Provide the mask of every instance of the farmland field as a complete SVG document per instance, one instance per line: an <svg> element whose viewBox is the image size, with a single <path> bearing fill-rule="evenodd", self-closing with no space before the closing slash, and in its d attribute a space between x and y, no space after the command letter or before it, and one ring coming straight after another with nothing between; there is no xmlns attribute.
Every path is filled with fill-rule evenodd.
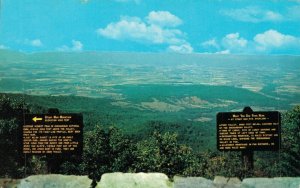
<svg viewBox="0 0 300 188"><path fill-rule="evenodd" d="M215 117L217 112L228 111L240 111L246 106L251 106L253 110L268 110L285 111L300 103L300 57L294 56L253 56L192 54L188 55L167 53L158 54L144 53L100 53L96 52L70 53L61 52L24 54L17 52L2 50L0 54L0 92L24 98L26 103L35 104L46 108L57 108L62 112L79 112L84 114L85 129L90 129L97 124L107 127L113 125L119 127L125 132L138 138L145 136L157 127L163 131L169 131L178 133L181 142L186 143L198 150L209 149L215 150Z"/></svg>

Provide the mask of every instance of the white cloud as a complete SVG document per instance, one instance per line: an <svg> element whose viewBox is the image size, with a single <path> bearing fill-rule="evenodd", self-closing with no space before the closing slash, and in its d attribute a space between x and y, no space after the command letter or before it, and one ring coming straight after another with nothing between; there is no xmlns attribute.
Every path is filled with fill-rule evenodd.
<svg viewBox="0 0 300 188"><path fill-rule="evenodd" d="M241 35L237 32L238 33L230 33L224 36L221 40L217 40L216 38L203 42L202 45L205 48L210 50L211 52L216 51L215 53L220 54L240 53L243 53L249 49L249 41L246 39L240 36Z"/></svg>
<svg viewBox="0 0 300 188"><path fill-rule="evenodd" d="M30 44L35 47L39 47L43 46L43 45L40 39L35 39L31 41L30 40Z"/></svg>
<svg viewBox="0 0 300 188"><path fill-rule="evenodd" d="M172 52L181 53L192 53L193 51L193 49L190 44L186 43L188 44L176 45L172 45L168 47L168 51Z"/></svg>
<svg viewBox="0 0 300 188"><path fill-rule="evenodd" d="M72 40L72 46L70 47L66 45L60 46L62 47L57 48L58 51L72 51L76 52L84 50L83 49L83 45L80 41L74 40Z"/></svg>
<svg viewBox="0 0 300 188"><path fill-rule="evenodd" d="M212 48L217 48L218 50L219 46L215 38L213 39L211 39L200 44L204 47L207 48L214 47Z"/></svg>
<svg viewBox="0 0 300 188"><path fill-rule="evenodd" d="M83 45L80 41L72 40L72 50L75 51L81 51L83 49Z"/></svg>
<svg viewBox="0 0 300 188"><path fill-rule="evenodd" d="M224 9L220 11L220 13L226 16L230 17L235 20L246 22L258 23L261 22L269 22L290 21L300 21L300 5L298 4L294 4L296 5L287 6L280 9L280 12L267 9L264 9L260 7L254 6L249 6L244 8L234 9ZM300 1L300 0L289 0L291 1L299 3Z"/></svg>
<svg viewBox="0 0 300 188"><path fill-rule="evenodd" d="M182 20L176 16L167 11L151 11L147 17L146 18L148 23L150 24L157 25L162 27L166 26L167 27L175 27L182 24Z"/></svg>
<svg viewBox="0 0 300 188"><path fill-rule="evenodd" d="M280 13L272 11L273 10L265 10L259 7L244 7L246 8L221 10L220 13L227 16L231 17L233 19L244 22L253 22L251 23L266 22L270 21L273 22L281 21L285 18Z"/></svg>
<svg viewBox="0 0 300 188"><path fill-rule="evenodd" d="M90 1L88 0L81 0L82 3L88 3Z"/></svg>
<svg viewBox="0 0 300 188"><path fill-rule="evenodd" d="M247 47L248 41L245 39L241 37L240 37L239 33L230 33L232 34L227 34L222 40L222 45L227 49L234 51L240 51Z"/></svg>
<svg viewBox="0 0 300 188"><path fill-rule="evenodd" d="M226 49L228 50L219 51L215 53L217 54L230 54L230 50Z"/></svg>
<svg viewBox="0 0 300 188"><path fill-rule="evenodd" d="M171 29L163 28L159 26L155 25L148 25L140 19L136 17L123 17L120 21L115 23L111 23L103 29L102 28L97 30L98 34L108 38L119 40L127 39L128 40L158 44L166 43L173 44L182 42L183 33L177 29Z"/></svg>
<svg viewBox="0 0 300 188"><path fill-rule="evenodd" d="M0 49L4 50L2 49L8 49L8 47L4 45L0 45Z"/></svg>
<svg viewBox="0 0 300 188"><path fill-rule="evenodd" d="M39 39L32 39L34 40L25 39L24 43L27 45L29 45L35 47L42 47L43 45L42 41Z"/></svg>
<svg viewBox="0 0 300 188"><path fill-rule="evenodd" d="M214 52L219 54L238 53L246 54L261 53L287 53L291 51L300 51L300 38L290 35L284 34L272 29L270 29L264 32L256 34L253 38L248 40L242 37L241 37L239 33L230 33L225 36L220 40L214 39L216 40L209 40L201 44L205 43L215 46L219 46L219 48L215 48L216 52Z"/></svg>
<svg viewBox="0 0 300 188"><path fill-rule="evenodd" d="M145 19L142 19L138 17L128 17L124 16L120 18L119 22L113 22L109 24L104 28L97 29L97 34L111 39L118 40L128 40L137 42L142 43L161 45L166 44L170 46L168 50L171 49L176 49L181 47L182 49L186 48L188 49L187 45L191 47L189 43L185 39L185 35L180 29L174 28L183 22L180 19L174 15L166 11L151 11Z"/></svg>
<svg viewBox="0 0 300 188"><path fill-rule="evenodd" d="M258 34L254 37L254 41L256 44L258 50L270 50L276 48L282 48L291 47L295 46L300 45L300 39L290 35L286 35L279 32L275 30L271 29L267 31L266 31L263 33Z"/></svg>

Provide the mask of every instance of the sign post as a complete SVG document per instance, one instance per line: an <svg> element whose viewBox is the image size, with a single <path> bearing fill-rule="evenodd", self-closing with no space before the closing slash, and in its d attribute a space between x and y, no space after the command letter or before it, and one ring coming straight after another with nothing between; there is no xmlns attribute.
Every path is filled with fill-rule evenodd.
<svg viewBox="0 0 300 188"><path fill-rule="evenodd" d="M280 141L281 119L279 111L267 111L253 112L250 107L245 107L243 112L221 112L217 114L217 149L220 151L242 151L242 159L245 169L249 170L253 170L253 151L278 151L280 147Z"/></svg>
<svg viewBox="0 0 300 188"><path fill-rule="evenodd" d="M245 170L246 168L246 170L251 172L253 170L254 166L254 162L253 160L254 154L252 150L246 149L248 150L242 150L242 159L244 167ZM250 107L246 107L243 109L243 113L247 113L249 114L253 113L253 111Z"/></svg>

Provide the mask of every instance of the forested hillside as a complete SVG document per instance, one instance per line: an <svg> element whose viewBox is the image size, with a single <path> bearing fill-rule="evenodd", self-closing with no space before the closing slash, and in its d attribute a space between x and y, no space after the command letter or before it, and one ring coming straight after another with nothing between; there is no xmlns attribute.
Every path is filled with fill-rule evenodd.
<svg viewBox="0 0 300 188"><path fill-rule="evenodd" d="M254 176L262 177L287 176L300 176L300 160L300 106L297 106L283 114L282 123L282 142L280 152L256 152L254 156L255 161L254 166L254 170L251 172L243 168L239 152L217 152L215 146L210 146L211 148L200 150L195 150L189 144L189 140L185 140L184 134L187 134L181 124L174 125L164 122L152 122L150 128L146 129L144 133L139 132L130 134L115 126L107 121L105 127L101 123L92 121L98 113L85 112L83 115L87 126L84 132L84 150L82 156L25 156L20 153L18 149L19 138L18 134L24 113L43 113L47 112L47 108L54 107L56 102L62 106L69 104L70 109L72 109L70 101L75 100L76 97L70 97L69 100L61 100L60 97L47 97L47 101L41 102L43 98L32 96L0 94L0 157L1 161L0 174L1 177L23 177L32 174L58 173L67 174L88 174L93 180L98 181L103 173L110 172L162 172L171 177L175 175L212 177L217 175L245 177ZM201 133L199 129L199 137L205 136L205 133ZM217 139L214 137L208 137L204 139ZM37 105L38 100L42 106ZM203 145L207 143L197 143Z"/></svg>

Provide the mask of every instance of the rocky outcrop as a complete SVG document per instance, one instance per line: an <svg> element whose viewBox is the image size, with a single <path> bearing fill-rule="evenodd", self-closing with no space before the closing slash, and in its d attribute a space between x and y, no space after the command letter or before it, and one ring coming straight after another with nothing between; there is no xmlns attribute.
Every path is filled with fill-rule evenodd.
<svg viewBox="0 0 300 188"><path fill-rule="evenodd" d="M101 179L102 180L98 183L96 188L123 188L121 187L128 188L169 188L173 187L172 183L171 183L166 175L161 173L135 173L137 174L129 173L109 173L111 174L106 174L102 175Z"/></svg>
<svg viewBox="0 0 300 188"><path fill-rule="evenodd" d="M300 188L300 177L295 177L259 178L247 178L242 181L237 178L229 178L220 176L216 176L213 181L211 180L200 177L183 177L175 176L172 181L164 174L160 173L110 173L102 175L102 176L96 187L99 188ZM6 179L0 179L0 188L72 188L89 188L92 182L87 176L74 176L51 174L49 175L34 175L20 180Z"/></svg>
<svg viewBox="0 0 300 188"><path fill-rule="evenodd" d="M19 186L18 184L17 188L89 188L92 182L87 176L61 175L53 174L49 174L51 175L33 175L21 180Z"/></svg>
<svg viewBox="0 0 300 188"><path fill-rule="evenodd" d="M287 177L278 177L276 178L248 178L243 180L242 184L243 188L300 188L300 177L295 178Z"/></svg>
<svg viewBox="0 0 300 188"><path fill-rule="evenodd" d="M229 178L221 176L216 176L213 181L215 186L218 188L240 188L242 183L240 179L235 177L231 178Z"/></svg>
<svg viewBox="0 0 300 188"><path fill-rule="evenodd" d="M206 188L215 188L215 186L212 181L201 177L185 177L187 178L179 177L175 176L174 179L174 188L197 188L201 187Z"/></svg>

